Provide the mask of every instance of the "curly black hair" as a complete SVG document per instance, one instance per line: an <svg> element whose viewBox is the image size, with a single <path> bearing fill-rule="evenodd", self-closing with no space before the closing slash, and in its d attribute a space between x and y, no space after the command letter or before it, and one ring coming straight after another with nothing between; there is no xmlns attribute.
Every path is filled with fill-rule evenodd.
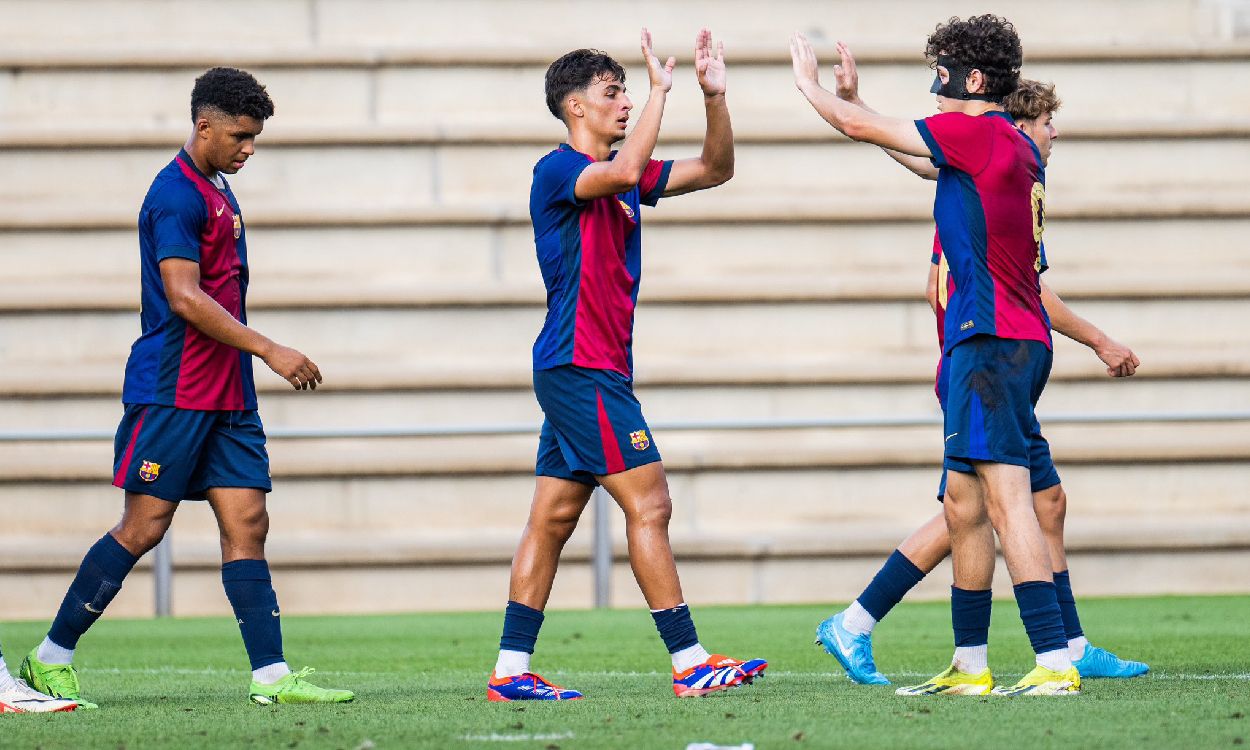
<svg viewBox="0 0 1250 750"><path fill-rule="evenodd" d="M274 105L265 88L249 72L229 67L213 67L196 79L191 96L191 113L193 121L197 119L204 109L213 109L232 117L248 116L263 121L274 114Z"/></svg>
<svg viewBox="0 0 1250 750"><path fill-rule="evenodd" d="M986 81L986 95L1000 99L1014 91L1018 84L1023 58L1019 37L1013 25L1006 19L989 13L964 20L954 17L938 25L928 39L925 54L932 66L936 66L938 57L950 58L969 70L976 69L981 71Z"/></svg>
<svg viewBox="0 0 1250 750"><path fill-rule="evenodd" d="M619 81L625 83L625 70L617 61L602 51L583 48L567 53L552 63L546 71L544 82L547 105L552 115L564 122L562 103L570 93L585 89L599 79Z"/></svg>

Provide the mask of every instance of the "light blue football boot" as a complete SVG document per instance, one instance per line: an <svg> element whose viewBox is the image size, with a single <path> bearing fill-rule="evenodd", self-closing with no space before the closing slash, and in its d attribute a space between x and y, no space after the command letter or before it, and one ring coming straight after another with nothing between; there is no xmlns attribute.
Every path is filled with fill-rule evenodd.
<svg viewBox="0 0 1250 750"><path fill-rule="evenodd" d="M1149 670L1149 666L1142 662L1125 660L1106 650L1087 643L1082 657L1073 663L1082 678L1131 678L1146 674Z"/></svg>
<svg viewBox="0 0 1250 750"><path fill-rule="evenodd" d="M852 634L843 627L844 613L839 613L819 623L816 633L816 643L824 648L825 652L833 655L845 670L849 679L859 684L882 685L890 684L889 680L877 670L873 659L871 634Z"/></svg>

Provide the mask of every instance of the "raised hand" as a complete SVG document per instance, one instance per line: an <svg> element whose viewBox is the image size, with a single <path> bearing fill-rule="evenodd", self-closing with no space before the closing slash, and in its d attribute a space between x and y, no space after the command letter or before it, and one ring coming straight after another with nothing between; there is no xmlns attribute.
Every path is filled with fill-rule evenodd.
<svg viewBox="0 0 1250 750"><path fill-rule="evenodd" d="M700 30L696 38L695 57L695 65L696 75L700 86L705 96L712 96L724 94L726 90L726 69L723 50L723 42L717 42L715 55L712 49L712 36L711 31L705 28Z"/></svg>
<svg viewBox="0 0 1250 750"><path fill-rule="evenodd" d="M834 71L836 79L836 94L839 98L856 104L860 103L858 88L859 82L856 62L850 50L843 42L838 41L836 47L841 57L841 64L834 67Z"/></svg>
<svg viewBox="0 0 1250 750"><path fill-rule="evenodd" d="M652 50L652 39L649 31L644 27L641 32L641 51L647 66L651 89L659 88L665 92L671 91L672 83L672 72L676 64L676 57L669 57L662 66Z"/></svg>
<svg viewBox="0 0 1250 750"><path fill-rule="evenodd" d="M795 32L790 41L790 49L796 85L801 91L806 85L819 85L819 65L815 54L808 40L800 32Z"/></svg>

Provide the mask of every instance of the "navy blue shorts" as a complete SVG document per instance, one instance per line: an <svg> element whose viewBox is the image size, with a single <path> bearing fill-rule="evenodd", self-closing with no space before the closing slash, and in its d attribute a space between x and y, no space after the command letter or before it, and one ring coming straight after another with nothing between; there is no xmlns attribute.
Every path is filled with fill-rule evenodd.
<svg viewBox="0 0 1250 750"><path fill-rule="evenodd" d="M593 486L597 484L595 477L617 473L662 460L632 387L632 381L621 373L566 365L534 372L534 390L545 417L541 430L536 465L536 475L569 479Z"/></svg>
<svg viewBox="0 0 1250 750"><path fill-rule="evenodd" d="M956 345L950 355L948 389L944 413L945 451L944 469L970 473L972 460L1031 467L1033 434L1038 433L1035 407L1048 379L1053 355L1044 343L1036 341L1005 339L979 334Z"/></svg>
<svg viewBox="0 0 1250 750"><path fill-rule="evenodd" d="M1059 484L1061 480L1053 461L1048 442L1041 432L1040 424L1034 415L1029 434L1029 464L1031 479L1031 491L1037 493ZM949 385L949 376L951 364L949 355L944 355L939 366L937 382L937 395L944 414L946 409L946 395ZM943 463L947 465L958 464L954 469L964 473L974 473L973 467L969 463L948 458ZM942 471L937 494L938 502L942 501L946 492L947 470L944 466Z"/></svg>
<svg viewBox="0 0 1250 750"><path fill-rule="evenodd" d="M202 411L155 405L127 405L115 436L114 485L130 492L153 496L169 501L204 500L208 489L218 487L271 489L265 432L257 411Z"/></svg>

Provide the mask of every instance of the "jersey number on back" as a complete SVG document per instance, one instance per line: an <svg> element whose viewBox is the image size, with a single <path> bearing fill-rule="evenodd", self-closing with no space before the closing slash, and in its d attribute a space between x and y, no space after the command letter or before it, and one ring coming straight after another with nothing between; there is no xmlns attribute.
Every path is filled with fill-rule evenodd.
<svg viewBox="0 0 1250 750"><path fill-rule="evenodd" d="M1042 267L1041 246L1044 229L1045 213L1045 187L1040 181L1033 184L1031 192L1031 202L1033 225L1033 237L1038 246L1038 251L1035 263L1035 271L1040 272Z"/></svg>

